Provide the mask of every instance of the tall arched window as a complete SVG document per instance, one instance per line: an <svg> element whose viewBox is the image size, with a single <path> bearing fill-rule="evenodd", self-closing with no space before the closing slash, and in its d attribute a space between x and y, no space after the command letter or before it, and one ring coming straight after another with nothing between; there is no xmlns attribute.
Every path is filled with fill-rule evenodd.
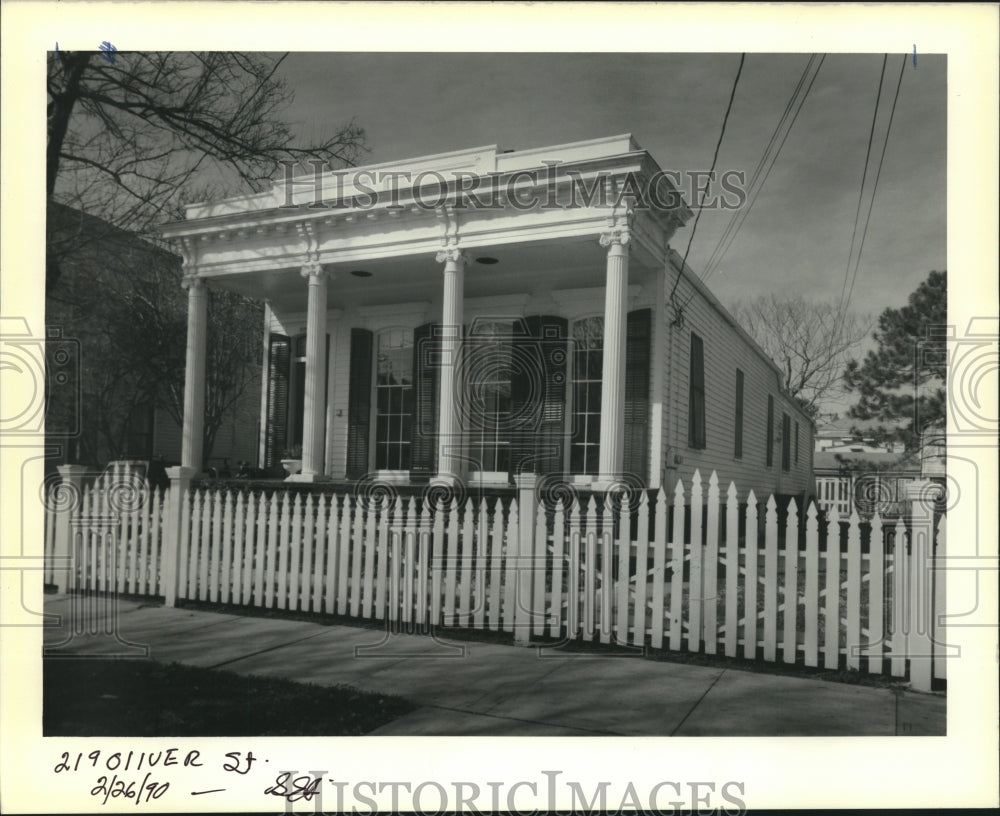
<svg viewBox="0 0 1000 816"><path fill-rule="evenodd" d="M513 320L475 320L465 345L463 367L465 376L463 402L460 411L462 423L469 432L469 452L471 469L486 473L492 472L507 473L511 465L512 381Z"/></svg>

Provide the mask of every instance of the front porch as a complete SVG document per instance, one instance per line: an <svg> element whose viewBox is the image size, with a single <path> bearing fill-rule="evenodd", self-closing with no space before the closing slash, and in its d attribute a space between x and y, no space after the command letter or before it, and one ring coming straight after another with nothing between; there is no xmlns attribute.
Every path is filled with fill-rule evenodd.
<svg viewBox="0 0 1000 816"><path fill-rule="evenodd" d="M292 450L301 449L301 472L290 479L297 482L369 478L396 484L469 482L503 489L520 473L559 474L570 483L601 488L620 481L658 488L664 468L664 304L670 236L691 215L676 196L671 206L640 206L630 188L657 175L658 167L628 136L516 153L478 149L354 171L354 188L337 174L276 184L273 193L188 208L188 220L163 228L183 251L189 299L188 352L182 466L200 473L204 398L205 316L208 288L221 287L266 301L265 380L262 390L258 467L273 468ZM364 196L357 177L376 178L403 173L490 177L503 192L499 206L476 208L462 198L463 184L445 183L446 195L427 207L421 182ZM553 190L564 198L558 206L544 206ZM580 178L591 197L577 203ZM337 175L337 198L322 197L330 189ZM526 196L536 196L534 206L522 206ZM664 177L657 183L677 194Z"/></svg>

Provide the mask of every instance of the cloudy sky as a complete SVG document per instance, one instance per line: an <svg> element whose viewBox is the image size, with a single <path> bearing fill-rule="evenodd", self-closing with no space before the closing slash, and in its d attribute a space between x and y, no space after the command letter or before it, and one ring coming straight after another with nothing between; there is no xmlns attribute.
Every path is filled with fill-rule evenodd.
<svg viewBox="0 0 1000 816"><path fill-rule="evenodd" d="M629 132L665 170L708 170L740 60L740 54L339 53L291 55L283 73L297 96L288 114L305 136L319 135L351 117L367 130L372 163L495 143L504 149L525 149ZM767 181L718 270L707 281L726 304L771 290L818 299L841 298L882 63L882 54L828 55ZM906 65L851 306L866 313L901 304L931 269L945 268L946 57L920 54L914 67L912 54L890 54L886 71L870 171L877 163L902 60ZM751 177L807 63L810 54L772 55L753 53L746 56L716 170L741 170ZM730 211L704 211L690 250L689 262L700 274L734 214ZM684 254L691 223L674 238L674 247Z"/></svg>

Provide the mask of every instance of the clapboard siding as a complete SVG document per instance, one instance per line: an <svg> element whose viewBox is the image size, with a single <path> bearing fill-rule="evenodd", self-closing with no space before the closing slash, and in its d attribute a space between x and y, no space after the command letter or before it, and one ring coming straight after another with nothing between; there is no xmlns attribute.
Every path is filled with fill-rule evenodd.
<svg viewBox="0 0 1000 816"><path fill-rule="evenodd" d="M678 478L689 481L697 468L703 473L715 470L723 481L734 480L742 492L752 489L759 495L813 494L812 455L814 426L798 405L781 391L780 373L757 346L730 323L731 319L719 303L684 274L677 285L674 300L683 307L683 322L674 321L674 309L668 304L665 309L666 354L664 361L664 421L667 432L664 487L671 491ZM692 449L688 443L690 339L692 332L700 336L704 343L706 448ZM799 459L794 460L794 439L790 439L792 461L789 472L781 469L781 413L789 414L793 436L796 421L799 425ZM734 456L736 407L736 369L743 370L744 382L742 457ZM770 468L766 463L767 395L775 397L774 457ZM672 287L679 263L668 271L667 292Z"/></svg>

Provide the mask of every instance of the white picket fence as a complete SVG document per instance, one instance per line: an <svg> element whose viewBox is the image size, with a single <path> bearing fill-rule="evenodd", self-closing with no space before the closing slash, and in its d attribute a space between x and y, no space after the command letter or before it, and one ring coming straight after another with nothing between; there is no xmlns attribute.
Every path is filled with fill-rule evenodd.
<svg viewBox="0 0 1000 816"><path fill-rule="evenodd" d="M426 507L413 497L372 502L349 495L237 492L174 485L164 494L154 491L115 512L113 490L87 486L68 520L74 563L67 581L72 589L165 596L169 604L189 600L381 620L426 632L440 626L509 631L524 642L529 635L704 653L905 676L921 687L945 675L941 633L933 624L943 613L943 574L934 569L944 555L945 521L922 511L888 525L875 516L869 528L854 514L843 525L835 513L822 522L813 503L802 518L793 500L781 515L772 496L760 506L752 492L742 499L731 483L723 499L714 472L706 488L696 472L688 495L680 483L672 495L638 493L634 506L591 496L553 506L538 502L533 477L523 477L515 499L468 499L459 505ZM46 534L55 552L60 535L57 511L50 510Z"/></svg>

